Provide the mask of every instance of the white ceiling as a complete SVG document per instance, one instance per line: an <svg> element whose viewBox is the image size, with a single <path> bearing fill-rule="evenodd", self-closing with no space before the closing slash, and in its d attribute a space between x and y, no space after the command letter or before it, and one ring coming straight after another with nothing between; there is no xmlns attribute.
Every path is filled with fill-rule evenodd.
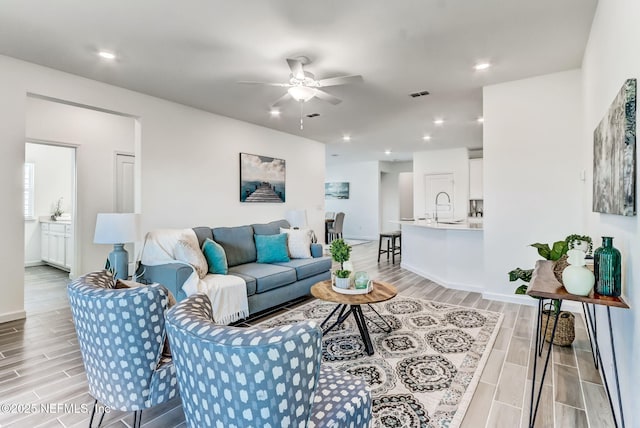
<svg viewBox="0 0 640 428"><path fill-rule="evenodd" d="M408 160L414 151L441 148L482 146L482 126L475 121L482 113L482 86L580 67L597 0L270 0L134 0L1 0L0 5L0 53L209 111L327 143L327 154L339 154L339 159L386 160ZM327 88L327 92L344 99L337 107L314 99L304 106L304 114L319 113L320 117L304 120L304 131L299 129L300 107L294 101L283 108L281 118L271 118L268 107L285 92L283 88L242 85L235 83L241 80L287 82L290 73L284 58L307 55L313 62L305 68L320 79L346 74L361 74L365 83ZM101 59L95 53L100 49L111 50L119 56L113 63ZM480 73L472 69L477 61L490 61L493 67ZM408 93L429 90L432 95L413 99ZM437 117L445 118L445 124L437 127L432 121ZM342 142L342 134L352 135L349 143ZM422 141L423 134L431 134L431 142Z"/></svg>

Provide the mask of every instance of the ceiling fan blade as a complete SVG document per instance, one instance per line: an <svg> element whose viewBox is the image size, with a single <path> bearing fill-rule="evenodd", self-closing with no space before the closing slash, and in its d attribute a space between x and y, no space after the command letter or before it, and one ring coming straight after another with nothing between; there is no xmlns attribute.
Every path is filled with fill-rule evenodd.
<svg viewBox="0 0 640 428"><path fill-rule="evenodd" d="M359 83L363 82L363 77L360 75L351 75L347 76L341 76L319 80L318 83L321 87L333 86L347 84L355 83Z"/></svg>
<svg viewBox="0 0 640 428"><path fill-rule="evenodd" d="M288 64L293 76L301 80L305 78L304 70L303 69L303 65L300 60L296 59L287 58L286 60Z"/></svg>
<svg viewBox="0 0 640 428"><path fill-rule="evenodd" d="M316 97L324 101L326 101L334 105L336 105L342 102L342 100L341 99L321 90L317 89L315 91L315 97Z"/></svg>
<svg viewBox="0 0 640 428"><path fill-rule="evenodd" d="M280 98L273 103L272 103L271 107L278 107L292 99L291 95L287 92Z"/></svg>
<svg viewBox="0 0 640 428"><path fill-rule="evenodd" d="M273 86L280 87L290 87L292 86L288 83L280 83L268 82L248 81L240 81L235 82L240 84L259 85Z"/></svg>

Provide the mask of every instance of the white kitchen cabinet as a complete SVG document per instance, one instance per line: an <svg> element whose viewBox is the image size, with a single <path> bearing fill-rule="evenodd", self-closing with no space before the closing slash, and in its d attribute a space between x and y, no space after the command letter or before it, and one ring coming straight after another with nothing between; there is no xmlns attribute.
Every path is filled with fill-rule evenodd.
<svg viewBox="0 0 640 428"><path fill-rule="evenodd" d="M469 162L469 199L474 200L483 200L483 158L477 159L470 159Z"/></svg>
<svg viewBox="0 0 640 428"><path fill-rule="evenodd" d="M73 259L71 229L71 225L66 223L48 222L41 222L41 259L48 264L70 271Z"/></svg>

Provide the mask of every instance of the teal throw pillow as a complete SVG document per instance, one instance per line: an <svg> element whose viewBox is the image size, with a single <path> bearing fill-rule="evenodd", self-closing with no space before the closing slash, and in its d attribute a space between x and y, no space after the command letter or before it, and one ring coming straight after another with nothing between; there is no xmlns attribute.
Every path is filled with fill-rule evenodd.
<svg viewBox="0 0 640 428"><path fill-rule="evenodd" d="M219 244L211 239L207 238L202 246L202 250L207 261L209 273L227 275L228 273L228 267L226 255L224 248Z"/></svg>
<svg viewBox="0 0 640 428"><path fill-rule="evenodd" d="M257 253L257 263L268 263L289 262L290 260L287 247L287 234L278 234L276 235L254 235Z"/></svg>

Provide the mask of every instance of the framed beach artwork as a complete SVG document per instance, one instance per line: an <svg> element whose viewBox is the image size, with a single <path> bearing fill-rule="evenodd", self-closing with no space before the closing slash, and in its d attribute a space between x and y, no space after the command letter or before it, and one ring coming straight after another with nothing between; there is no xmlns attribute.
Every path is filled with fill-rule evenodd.
<svg viewBox="0 0 640 428"><path fill-rule="evenodd" d="M285 160L271 157L250 154L240 153L240 202L255 203L281 203L285 202L286 194L285 188L286 168Z"/></svg>
<svg viewBox="0 0 640 428"><path fill-rule="evenodd" d="M326 182L325 185L325 199L349 199L349 182Z"/></svg>
<svg viewBox="0 0 640 428"><path fill-rule="evenodd" d="M636 96L637 86L636 79L628 79L623 85L606 114L594 132L593 212L632 216L636 215Z"/></svg>

